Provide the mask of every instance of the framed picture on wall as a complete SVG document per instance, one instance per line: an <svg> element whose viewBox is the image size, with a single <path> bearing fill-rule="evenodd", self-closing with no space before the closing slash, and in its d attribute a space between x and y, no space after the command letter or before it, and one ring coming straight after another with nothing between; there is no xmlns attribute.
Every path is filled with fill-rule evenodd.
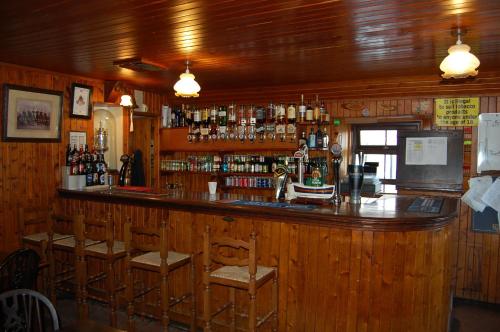
<svg viewBox="0 0 500 332"><path fill-rule="evenodd" d="M84 118L89 119L91 118L91 112L92 108L91 101L93 87L77 83L73 83L71 87L71 100L70 117Z"/></svg>
<svg viewBox="0 0 500 332"><path fill-rule="evenodd" d="M63 109L63 92L7 84L3 85L3 133L2 137L4 141L56 142L60 142L61 138L62 115Z"/></svg>

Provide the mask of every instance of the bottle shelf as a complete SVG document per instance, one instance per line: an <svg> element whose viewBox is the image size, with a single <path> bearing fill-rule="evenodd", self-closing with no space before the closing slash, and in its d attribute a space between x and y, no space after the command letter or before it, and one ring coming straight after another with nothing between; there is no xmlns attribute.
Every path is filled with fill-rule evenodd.
<svg viewBox="0 0 500 332"><path fill-rule="evenodd" d="M236 176L247 177L273 177L275 173L262 173L240 172L218 172L196 171L178 171L160 170L160 173L166 175L177 173L184 174L193 174L212 175L216 175L222 177Z"/></svg>
<svg viewBox="0 0 500 332"><path fill-rule="evenodd" d="M270 187L253 187L235 186L231 186L221 185L220 188L223 189L227 190L236 189L241 189L258 190L269 190L267 191L275 190L275 188L274 187L268 188Z"/></svg>

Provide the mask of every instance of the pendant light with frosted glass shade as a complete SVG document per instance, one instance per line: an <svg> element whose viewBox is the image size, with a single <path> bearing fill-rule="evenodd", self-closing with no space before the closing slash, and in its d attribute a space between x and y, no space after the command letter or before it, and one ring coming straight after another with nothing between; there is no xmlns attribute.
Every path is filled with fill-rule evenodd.
<svg viewBox="0 0 500 332"><path fill-rule="evenodd" d="M201 89L200 85L195 81L195 76L189 72L189 61L186 61L186 71L180 75L180 79L174 84L175 96L187 98L192 97L199 97L198 93Z"/></svg>
<svg viewBox="0 0 500 332"><path fill-rule="evenodd" d="M459 28L457 30L457 40L456 44L451 46L448 50L449 55L440 63L440 70L443 71L442 77L446 79L452 78L459 79L466 78L469 76L476 76L478 73L477 69L481 63L476 56L470 52L471 48L466 44L462 43L461 36L464 32Z"/></svg>

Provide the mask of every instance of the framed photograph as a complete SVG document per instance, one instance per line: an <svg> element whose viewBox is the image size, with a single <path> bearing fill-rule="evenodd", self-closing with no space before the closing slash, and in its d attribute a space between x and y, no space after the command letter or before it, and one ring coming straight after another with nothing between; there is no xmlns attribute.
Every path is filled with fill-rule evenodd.
<svg viewBox="0 0 500 332"><path fill-rule="evenodd" d="M76 83L73 83L71 87L71 104L70 117L74 117L90 119L91 117L91 108L92 110L91 101L93 87Z"/></svg>
<svg viewBox="0 0 500 332"><path fill-rule="evenodd" d="M85 146L87 144L86 137L86 132L76 131L71 131L69 134L69 143L72 149L76 144L77 149L78 148L82 145L83 146Z"/></svg>
<svg viewBox="0 0 500 332"><path fill-rule="evenodd" d="M61 135L63 104L63 92L6 84L4 84L3 91L3 140L8 141L54 142L59 142L61 139Z"/></svg>

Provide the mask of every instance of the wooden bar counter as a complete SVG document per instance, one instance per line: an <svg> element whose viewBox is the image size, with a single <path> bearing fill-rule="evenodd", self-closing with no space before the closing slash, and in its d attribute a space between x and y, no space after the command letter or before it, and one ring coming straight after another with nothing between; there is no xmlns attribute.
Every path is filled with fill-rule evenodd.
<svg viewBox="0 0 500 332"><path fill-rule="evenodd" d="M405 196L386 196L368 199L358 206L343 203L339 209L333 206L269 207L264 197L222 194L212 198L206 193L169 192L135 193L116 189L97 191L59 189L59 194L66 213L75 213L80 210L92 216L110 211L115 219L117 238L123 238L123 222L130 216L135 224L154 226L162 219L169 219L169 241L173 250L195 253L198 315L202 314L202 238L205 224L209 224L216 233L247 240L252 229L257 232L257 248L259 264L279 267L279 331L447 331L451 309L452 287L452 225L456 218L458 201L453 198L445 198L441 212L436 214L406 212L414 198ZM270 292L263 288L262 295L258 296L258 308L264 312L270 307ZM171 318L187 322L188 306ZM172 280L173 289L183 287L188 279L182 277ZM214 293L216 305L228 296L225 292ZM237 300L245 306L247 297L241 293Z"/></svg>

